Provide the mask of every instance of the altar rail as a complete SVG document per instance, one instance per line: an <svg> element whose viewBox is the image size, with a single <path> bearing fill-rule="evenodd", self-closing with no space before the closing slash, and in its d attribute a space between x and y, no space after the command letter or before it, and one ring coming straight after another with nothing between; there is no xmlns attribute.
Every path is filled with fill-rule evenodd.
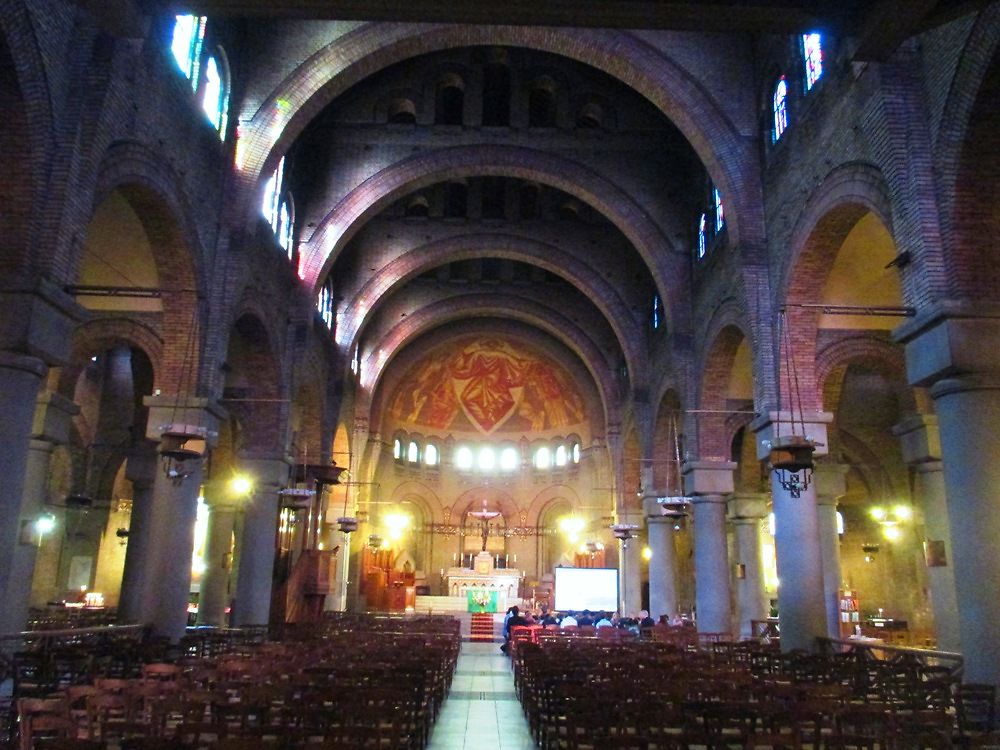
<svg viewBox="0 0 1000 750"><path fill-rule="evenodd" d="M911 666L915 668L947 670L953 678L960 680L964 669L964 658L961 653L910 647L906 647L868 641L845 639L817 638L821 652L827 654L854 654L866 659L903 666Z"/></svg>

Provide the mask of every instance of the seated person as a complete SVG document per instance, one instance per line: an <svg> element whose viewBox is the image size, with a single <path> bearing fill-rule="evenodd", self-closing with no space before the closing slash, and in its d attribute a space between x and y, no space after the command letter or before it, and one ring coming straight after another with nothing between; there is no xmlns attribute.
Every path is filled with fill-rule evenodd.
<svg viewBox="0 0 1000 750"><path fill-rule="evenodd" d="M591 626L594 624L594 620L589 610L584 610L582 614L577 617L577 623L579 627Z"/></svg>
<svg viewBox="0 0 1000 750"><path fill-rule="evenodd" d="M527 620L521 615L517 606L512 606L508 611L508 616L504 625L504 635L505 641L500 650L504 653L509 652L510 640L510 633L512 628L516 626L522 626L528 624Z"/></svg>
<svg viewBox="0 0 1000 750"><path fill-rule="evenodd" d="M541 618L540 623L543 627L552 626L557 626L559 622L557 618L553 613L546 611Z"/></svg>
<svg viewBox="0 0 1000 750"><path fill-rule="evenodd" d="M613 627L613 623L609 618L608 613L599 613L599 619L595 623L595 628Z"/></svg>
<svg viewBox="0 0 1000 750"><path fill-rule="evenodd" d="M572 615L574 614L570 612L565 615L559 622L560 628L564 628L572 626L574 627L578 626L578 620Z"/></svg>
<svg viewBox="0 0 1000 750"><path fill-rule="evenodd" d="M645 628L652 627L656 624L654 620L650 616L647 610L641 610L639 614L638 622L639 628Z"/></svg>

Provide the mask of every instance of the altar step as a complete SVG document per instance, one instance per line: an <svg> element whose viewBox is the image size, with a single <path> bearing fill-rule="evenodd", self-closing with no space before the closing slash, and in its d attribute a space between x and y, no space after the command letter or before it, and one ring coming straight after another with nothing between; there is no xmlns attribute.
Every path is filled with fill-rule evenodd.
<svg viewBox="0 0 1000 750"><path fill-rule="evenodd" d="M471 613L471 626L469 639L472 641L483 641L492 642L498 639L496 618L494 614L490 613Z"/></svg>

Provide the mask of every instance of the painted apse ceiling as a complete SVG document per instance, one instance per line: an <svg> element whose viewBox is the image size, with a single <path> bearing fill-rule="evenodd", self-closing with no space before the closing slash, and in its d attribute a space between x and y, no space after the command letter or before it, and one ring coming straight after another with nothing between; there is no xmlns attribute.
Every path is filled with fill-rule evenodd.
<svg viewBox="0 0 1000 750"><path fill-rule="evenodd" d="M538 350L520 341L505 337L479 335L452 340L433 349L408 369L390 400L389 416L399 424L443 432L468 432L482 435L535 433L552 430L570 431L584 426L587 418L585 403L578 387L566 369Z"/></svg>

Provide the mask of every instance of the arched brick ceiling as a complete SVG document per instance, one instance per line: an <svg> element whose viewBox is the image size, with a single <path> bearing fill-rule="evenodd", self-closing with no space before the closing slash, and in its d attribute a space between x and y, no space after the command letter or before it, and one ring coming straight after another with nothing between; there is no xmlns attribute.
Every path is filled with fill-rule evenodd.
<svg viewBox="0 0 1000 750"><path fill-rule="evenodd" d="M338 323L337 342L350 350L366 323L370 320L382 298L393 293L420 274L446 263L482 257L518 260L538 267L563 278L582 293L581 304L592 304L599 309L615 333L631 372L636 373L641 369L647 353L641 345L644 320L637 320L617 291L603 276L572 253L548 244L509 234L495 233L464 235L434 241L408 251L367 277L353 274L364 283L346 302L344 308L348 315Z"/></svg>
<svg viewBox="0 0 1000 750"><path fill-rule="evenodd" d="M296 68L256 111L243 113L243 209L249 219L258 202L252 199L262 187L261 176L268 173L315 116L344 91L379 70L413 56L449 48L480 45L521 47L555 53L598 69L618 79L653 103L684 135L729 203L728 218L731 241L755 247L763 243L763 218L760 213L760 185L754 147L689 72L638 37L628 33L606 30L559 30L548 28L512 26L459 26L424 24L367 24L330 43Z"/></svg>

